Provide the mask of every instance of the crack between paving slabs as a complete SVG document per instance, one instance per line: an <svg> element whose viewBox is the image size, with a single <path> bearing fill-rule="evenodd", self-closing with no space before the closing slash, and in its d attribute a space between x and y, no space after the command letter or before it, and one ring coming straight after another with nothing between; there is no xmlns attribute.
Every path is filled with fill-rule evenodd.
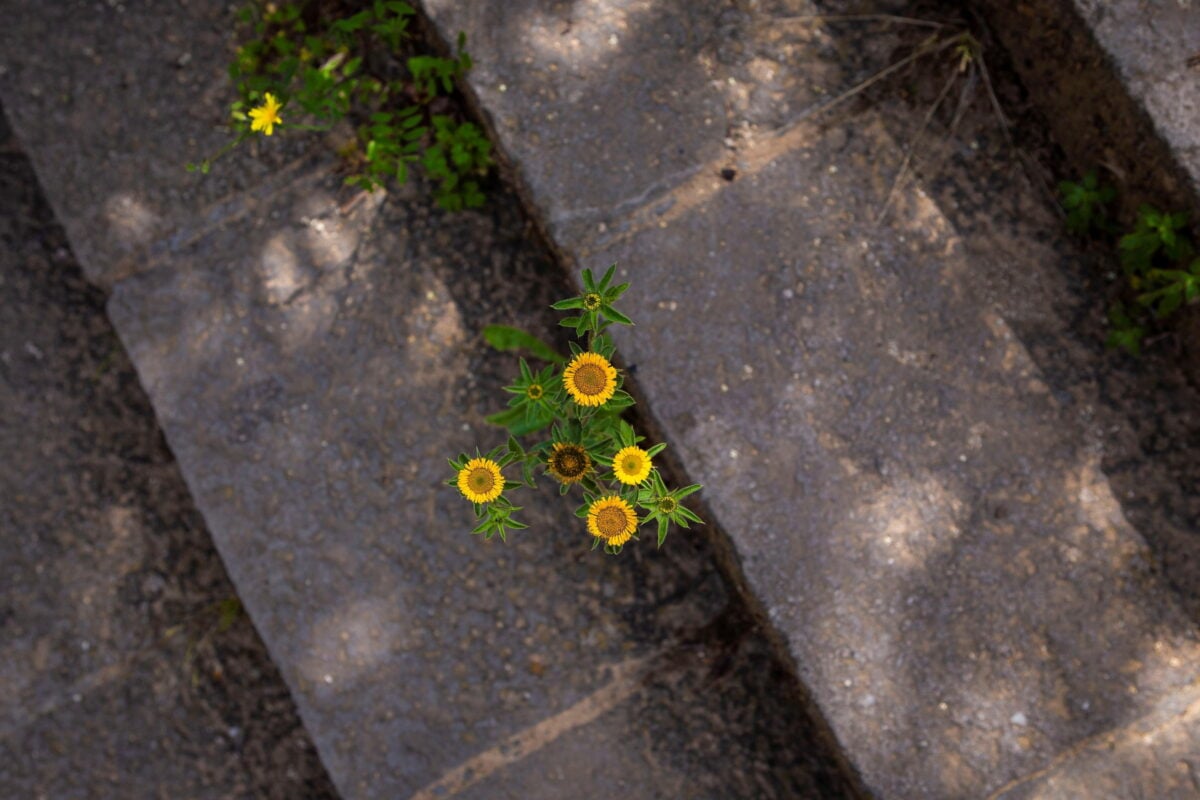
<svg viewBox="0 0 1200 800"><path fill-rule="evenodd" d="M612 679L605 686L560 712L507 738L499 744L469 759L413 794L411 800L430 800L457 795L496 772L537 752L570 731L588 724L632 697L642 686L652 671L653 664L663 658L665 650L658 653L602 667L600 671L609 670Z"/></svg>

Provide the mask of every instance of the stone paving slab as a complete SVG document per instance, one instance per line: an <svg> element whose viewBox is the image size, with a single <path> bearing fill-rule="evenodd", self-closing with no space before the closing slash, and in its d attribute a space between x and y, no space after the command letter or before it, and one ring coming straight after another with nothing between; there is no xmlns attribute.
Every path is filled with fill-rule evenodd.
<svg viewBox="0 0 1200 800"><path fill-rule="evenodd" d="M982 797L1052 766L1104 797L1104 777L1089 785L1084 743L1108 732L1130 743L1128 784L1186 792L1190 779L1170 755L1198 747L1191 723L1174 726L1172 743L1140 740L1132 733L1153 709L1189 696L1200 673L1195 625L1158 575L1101 467L1104 441L1093 436L1088 406L1049 382L1008 320L1061 316L1071 298L1064 292L1025 291L1037 266L1074 256L1043 243L1062 230L1026 183L1005 186L1029 221L997 231L985 208L969 230L920 187L902 189L888 224L874 224L903 154L879 113L854 108L819 126L807 118L822 99L864 77L862 54L886 56L896 41L885 34L849 38L794 17L845 9L794 2L733 9L720 2L652 2L464 4L427 0L425 7L446 40L465 30L478 66L468 80L537 216L566 260L595 269L616 261L633 285L626 308L640 329L617 334L618 347L690 477L705 483L707 503L735 546L748 583L786 639L804 681L870 790L882 797ZM573 131L603 128L621 137L605 151L633 153L635 163L678 155L658 145L658 130L672 130L687 153L706 153L723 144L721 156L666 170L638 170L618 202L611 202L609 180L624 167L571 148ZM641 76L623 104L600 102L627 75ZM691 107L725 109L697 127ZM1000 287L998 259L1014 264L1009 287ZM675 97L688 97L689 114L677 111Z"/></svg>

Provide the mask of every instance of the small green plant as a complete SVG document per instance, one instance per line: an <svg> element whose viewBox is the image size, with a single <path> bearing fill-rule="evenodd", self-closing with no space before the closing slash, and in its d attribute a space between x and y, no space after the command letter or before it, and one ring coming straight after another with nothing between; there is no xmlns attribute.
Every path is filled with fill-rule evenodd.
<svg viewBox="0 0 1200 800"><path fill-rule="evenodd" d="M1146 334L1146 330L1129 312L1124 303L1117 301L1110 308L1108 313L1109 327L1109 333L1106 339L1106 346L1112 349L1122 349L1134 356L1140 355L1141 344Z"/></svg>
<svg viewBox="0 0 1200 800"><path fill-rule="evenodd" d="M1195 252L1187 233L1188 219L1187 213L1163 213L1150 206L1140 208L1133 230L1121 237L1118 244L1123 271L1130 286L1136 293L1136 304L1159 320L1164 319L1200 295L1200 259L1190 260ZM1140 343L1146 333L1146 326L1133 315L1122 310L1109 316L1114 325L1108 339L1109 346L1122 348L1135 355L1140 351Z"/></svg>
<svg viewBox="0 0 1200 800"><path fill-rule="evenodd" d="M696 484L671 491L652 461L665 447L664 443L642 448L644 438L621 416L635 401L622 387L623 378L612 364L613 343L606 331L612 324L633 325L632 321L613 306L630 284L613 285L614 263L597 283L589 269L583 272L584 294L553 304L557 311L578 312L561 320L587 347L572 341L570 360L526 332L504 326L491 326L483 332L486 340L499 350L528 350L549 364L536 371L521 357L519 377L505 390L512 395L507 409L487 418L489 422L508 429L508 441L484 454L461 454L449 462L454 474L446 482L473 504L477 525L471 532L489 539L498 534L505 541L509 531L528 527L513 516L521 507L513 505L507 493L521 487L535 488L538 475L548 475L558 483L561 496L578 486L583 496L575 515L584 520L595 547L603 546L606 553L618 554L642 525L653 525L660 548L673 524L685 529L702 520L681 502L702 487ZM518 439L548 429L549 437L527 447ZM507 480L502 471L510 468L520 470L520 481Z"/></svg>
<svg viewBox="0 0 1200 800"><path fill-rule="evenodd" d="M1193 302L1200 294L1200 257L1193 260L1186 269L1151 269L1146 273L1145 284L1150 290L1139 295L1138 300L1143 306L1153 308L1157 317L1162 318L1171 314L1183 304Z"/></svg>
<svg viewBox="0 0 1200 800"><path fill-rule="evenodd" d="M1100 185L1095 171L1089 171L1080 182L1062 181L1058 186L1062 199L1062 204L1067 213L1067 227L1071 232L1083 235L1108 232L1111 224L1108 214L1107 206L1115 197L1115 191L1112 187Z"/></svg>
<svg viewBox="0 0 1200 800"><path fill-rule="evenodd" d="M1106 342L1109 347L1122 349L1137 356L1150 325L1149 316L1161 320L1200 297L1200 258L1192 258L1195 251L1188 233L1189 215L1182 212L1166 213L1144 204L1139 210L1133 228L1116 241L1123 274L1130 289L1134 292L1132 304L1117 302L1109 309L1109 332ZM1064 181L1059 184L1063 207L1067 212L1068 229L1087 236L1114 232L1107 206L1116 197L1112 188L1100 184L1092 171L1079 183Z"/></svg>
<svg viewBox="0 0 1200 800"><path fill-rule="evenodd" d="M235 138L214 156L187 167L207 174L215 160L258 132L270 137L278 125L282 130L327 131L345 119L355 123L355 137L338 149L350 172L347 183L369 190L382 186L388 180L405 183L414 164L435 182L435 201L450 211L482 206L485 198L479 183L493 165L491 145L477 125L444 113L434 113L436 99L453 93L456 81L472 66L462 33L453 59L420 53L409 57L400 65L394 58L409 39L409 29L416 11L402 0L376 0L364 10L334 19L323 14L326 4L309 2L266 2L255 0L239 10L238 19L249 40L238 49L228 71L238 96L229 109Z"/></svg>
<svg viewBox="0 0 1200 800"><path fill-rule="evenodd" d="M1148 274L1157 264L1178 262L1184 260L1193 253L1193 249L1186 233L1188 218L1186 213L1163 213L1145 204L1139 210L1134 229L1120 238L1118 245L1124 270L1133 280L1134 289L1138 288L1142 277Z"/></svg>
<svg viewBox="0 0 1200 800"><path fill-rule="evenodd" d="M163 634L164 639L170 639L182 633L187 633L187 642L183 657L183 668L189 675L193 687L199 684L201 675L196 663L203 653L213 654L214 639L227 632L245 613L240 599L235 596L229 596L200 609L182 622L165 630Z"/></svg>

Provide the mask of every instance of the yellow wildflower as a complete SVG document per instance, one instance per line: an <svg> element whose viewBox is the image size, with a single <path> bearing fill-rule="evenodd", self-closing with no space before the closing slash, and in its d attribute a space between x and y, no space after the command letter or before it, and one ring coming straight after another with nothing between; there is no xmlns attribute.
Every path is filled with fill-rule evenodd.
<svg viewBox="0 0 1200 800"><path fill-rule="evenodd" d="M263 131L266 136L272 135L274 126L283 122L279 112L282 107L272 93L265 93L263 104L250 110L249 115L251 119L251 131Z"/></svg>
<svg viewBox="0 0 1200 800"><path fill-rule="evenodd" d="M476 458L471 460L458 472L457 485L463 495L474 503L485 503L496 499L502 493L504 486L504 480L498 464L490 459L484 458Z"/></svg>
<svg viewBox="0 0 1200 800"><path fill-rule="evenodd" d="M604 540L606 544L617 546L623 545L631 539L637 527L638 521L637 516L632 507L625 500L618 496L609 496L597 500L588 508L587 524L589 532L595 537Z"/></svg>
<svg viewBox="0 0 1200 800"><path fill-rule="evenodd" d="M617 453L613 460L613 472L619 482L629 485L636 485L641 483L649 476L651 469L651 459L647 452L635 446L630 446L624 448Z"/></svg>
<svg viewBox="0 0 1200 800"><path fill-rule="evenodd" d="M576 356L564 370L563 379L565 388L577 404L585 406L600 406L612 398L616 388L617 371L604 356L594 352L584 352Z"/></svg>

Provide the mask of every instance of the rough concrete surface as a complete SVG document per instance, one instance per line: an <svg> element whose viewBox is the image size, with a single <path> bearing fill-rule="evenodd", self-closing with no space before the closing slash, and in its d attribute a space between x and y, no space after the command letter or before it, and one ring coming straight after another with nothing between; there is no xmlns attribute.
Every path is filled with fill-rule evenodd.
<svg viewBox="0 0 1200 800"><path fill-rule="evenodd" d="M616 260L633 286L625 309L640 327L618 333L618 347L690 476L705 483L707 503L736 546L747 581L789 643L801 676L869 788L882 797L1020 796L1052 768L1105 797L1107 778L1084 769L1088 743L1108 734L1127 744L1125 785L1185 794L1194 788L1194 693L1200 670L1195 625L1155 567L1160 557L1191 605L1198 593L1195 471L1183 465L1130 486L1126 461L1150 460L1137 401L1110 396L1112 363L1092 341L1102 309L1084 294L1081 261L1043 197L1013 167L979 78L964 74L951 99L976 104L964 131L916 154L931 173L897 189L885 224L877 224L905 153L898 132L919 143L921 120L956 64L944 56L904 75L909 85L935 84L906 106L891 88L818 119L813 110L888 64L901 40L887 28L815 23L811 15L863 10L838 4L615 1L597 4L531 1L469 5L430 0L424 4L446 40L465 30L478 66L468 79L534 210L565 259L595 269ZM576 131L615 131L605 151L628 153L643 167L622 179L620 198L609 197L618 165L580 157ZM1194 442L1194 391L1175 380L1169 422ZM1158 739L1132 736L1163 704L1184 703ZM681 152L656 144L665 129L701 160L680 164ZM638 75L620 103L607 102L612 84ZM1129 518L1149 496L1173 509ZM695 107L724 110L696 123ZM869 10L905 13L901 3Z"/></svg>
<svg viewBox="0 0 1200 800"><path fill-rule="evenodd" d="M682 537L661 552L630 548L620 560L594 553L581 523L552 491L526 501L532 530L507 544L470 538L470 507L444 481L449 454L499 439L481 419L501 404L516 363L484 349L478 333L484 323L509 322L555 336L546 306L567 291L566 282L526 228L514 198L498 188L490 211L450 216L431 212L427 190L417 186L385 198L346 190L328 162L299 158L258 184L205 189L193 198L164 163L200 123L184 115L175 72L143 60L154 48L114 47L94 77L85 44L148 28L181 37L230 24L222 2L190 2L186 8L149 3L71 4L74 15L20 6L26 27L5 34L6 73L0 87L53 201L96 281L115 283L108 308L242 600L272 653L339 791L346 797L560 797L575 791L603 797L854 797L857 793L820 723L806 715L800 689L720 575L705 539ZM134 250L122 244L122 223L72 199L77 190L99 201L114 185L141 199L153 224ZM109 74L137 74L137 98L160 115L136 125L88 126L86 119L107 119L102 84ZM195 86L216 86L220 52L190 62ZM73 100L62 109L29 91L36 78ZM122 166L77 157L76 151L122 153ZM215 95L199 116L219 119Z"/></svg>
<svg viewBox="0 0 1200 800"><path fill-rule="evenodd" d="M0 110L0 441L0 726L0 797L17 798L326 798L334 795L287 691L250 622L231 605L223 625L221 607L236 597L164 442L130 362L104 315L104 294L87 285Z"/></svg>

